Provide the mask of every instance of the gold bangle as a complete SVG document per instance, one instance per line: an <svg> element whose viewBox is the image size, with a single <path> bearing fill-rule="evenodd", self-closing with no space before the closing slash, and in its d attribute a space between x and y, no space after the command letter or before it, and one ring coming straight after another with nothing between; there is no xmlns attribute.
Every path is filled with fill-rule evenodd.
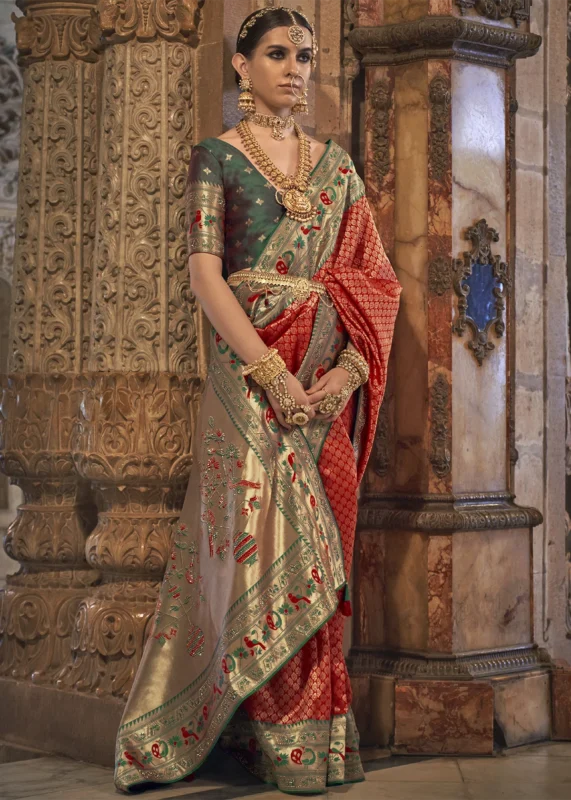
<svg viewBox="0 0 571 800"><path fill-rule="evenodd" d="M365 383L369 377L369 366L366 360L361 354L354 350L350 349L344 349L339 355L336 362L336 366L342 367L352 375L354 375L357 381L355 388Z"/></svg>
<svg viewBox="0 0 571 800"><path fill-rule="evenodd" d="M282 373L287 371L285 363L279 354L278 351L272 348L262 356L242 369L242 374L245 376L251 375L252 379L264 390L270 387L273 381Z"/></svg>

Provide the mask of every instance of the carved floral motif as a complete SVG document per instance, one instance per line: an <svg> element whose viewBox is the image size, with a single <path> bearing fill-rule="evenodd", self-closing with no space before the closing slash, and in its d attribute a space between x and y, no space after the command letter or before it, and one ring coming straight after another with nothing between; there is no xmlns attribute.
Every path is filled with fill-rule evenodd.
<svg viewBox="0 0 571 800"><path fill-rule="evenodd" d="M0 466L24 492L24 502L8 531L5 543L6 553L21 563L20 572L8 577L0 621L1 646L0 651L0 674L37 681L49 680L69 658L71 631L75 612L89 587L99 581L99 574L88 568L85 558L85 541L95 522L94 508L86 485L78 482L71 455L71 439L80 393L80 377L27 374L3 379L0 398Z"/></svg>
<svg viewBox="0 0 571 800"><path fill-rule="evenodd" d="M451 88L449 78L443 75L435 75L429 85L430 121L429 156L431 176L432 180L441 182L445 180L448 173L450 156L449 154L450 130L451 125L450 116Z"/></svg>
<svg viewBox="0 0 571 800"><path fill-rule="evenodd" d="M530 15L531 0L456 0L456 3L463 15L470 9L474 9L477 13L491 20L497 21L509 18L513 19L516 25L520 25L522 21L529 21Z"/></svg>
<svg viewBox="0 0 571 800"><path fill-rule="evenodd" d="M349 41L356 51L362 54L364 63L368 65L388 65L408 63L434 57L439 59L450 58L504 68L512 65L515 59L530 57L537 52L541 44L541 38L538 34L520 32L511 27L495 26L469 18L445 16L425 16L420 19L381 26L360 26L349 33Z"/></svg>
<svg viewBox="0 0 571 800"><path fill-rule="evenodd" d="M48 57L63 59L72 56L80 60L96 61L100 35L96 19L91 13L94 4L84 1L82 9L80 4L78 14L38 13L32 9L23 17L12 16L16 29L16 41L21 58L25 63L34 60L42 60Z"/></svg>
<svg viewBox="0 0 571 800"><path fill-rule="evenodd" d="M431 442L430 461L434 473L441 478L449 474L451 469L451 439L449 411L450 395L450 386L444 374L439 373L434 381L431 390L430 431Z"/></svg>
<svg viewBox="0 0 571 800"><path fill-rule="evenodd" d="M26 68L24 84L24 107L27 115L22 137L18 201L18 221L14 259L14 302L13 307L11 371L80 372L83 366L85 341L89 334L89 305L95 214L95 188L97 156L96 93L96 66L70 59L66 61L34 62Z"/></svg>
<svg viewBox="0 0 571 800"><path fill-rule="evenodd" d="M383 180L390 170L390 154L389 131L390 112L392 104L392 95L390 83L386 78L375 83L370 93L372 136L371 148L373 177L377 186L382 186Z"/></svg>
<svg viewBox="0 0 571 800"><path fill-rule="evenodd" d="M192 101L190 74L191 47L157 41L153 43L116 45L107 50L106 55L102 119L104 152L100 155L105 165L100 178L99 243L95 258L93 309L94 324L89 367L95 371L147 371L170 370L179 373L197 374L196 303L190 292L186 253L184 193L187 167L190 158Z"/></svg>
<svg viewBox="0 0 571 800"><path fill-rule="evenodd" d="M191 464L190 447L201 383L197 378L165 374L102 374L89 376L81 403L81 414L74 433L73 452L78 473L97 488L98 523L85 544L88 563L103 574L103 584L80 603L75 623L72 644L73 660L59 672L58 686L124 697L128 694L143 649L168 556L173 527L178 519Z"/></svg>
<svg viewBox="0 0 571 800"><path fill-rule="evenodd" d="M98 0L98 11L102 33L113 41L124 41L133 37L143 41L151 40L158 36L170 40L179 40L196 43L201 20L200 10L205 0Z"/></svg>

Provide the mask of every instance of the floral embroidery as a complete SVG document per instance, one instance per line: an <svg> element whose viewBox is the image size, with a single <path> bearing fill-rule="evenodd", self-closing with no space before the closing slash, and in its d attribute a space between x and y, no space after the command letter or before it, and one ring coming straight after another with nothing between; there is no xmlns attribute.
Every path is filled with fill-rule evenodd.
<svg viewBox="0 0 571 800"><path fill-rule="evenodd" d="M234 517L227 505L234 502L234 498L244 495L246 489L260 489L260 483L239 478L238 475L244 464L244 460L235 444L225 445L225 435L221 429L215 429L213 417L209 417L207 430L202 435L206 448L206 457L201 465L200 490L203 510L201 515L208 537L210 557L216 555L223 560L230 546L230 538ZM222 544L216 546L216 542L223 537Z"/></svg>

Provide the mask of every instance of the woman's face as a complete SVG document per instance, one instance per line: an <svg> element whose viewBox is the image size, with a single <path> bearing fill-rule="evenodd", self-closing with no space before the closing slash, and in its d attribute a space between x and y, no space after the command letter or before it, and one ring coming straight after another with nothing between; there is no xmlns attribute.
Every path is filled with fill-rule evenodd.
<svg viewBox="0 0 571 800"><path fill-rule="evenodd" d="M239 53L234 56L233 64L242 77L249 77L253 84L253 92L257 107L265 107L275 112L291 109L297 100L291 88L291 75L300 74L294 81L294 86L298 97L309 80L311 70L312 48L312 37L310 31L304 28L304 40L298 45L293 45L288 36L288 27L282 26L271 30L262 37L251 57L247 59Z"/></svg>

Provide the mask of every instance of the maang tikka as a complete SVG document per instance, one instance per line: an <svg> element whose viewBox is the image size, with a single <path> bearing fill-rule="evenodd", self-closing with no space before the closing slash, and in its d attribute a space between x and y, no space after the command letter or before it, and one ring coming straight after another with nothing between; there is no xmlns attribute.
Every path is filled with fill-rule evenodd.
<svg viewBox="0 0 571 800"><path fill-rule="evenodd" d="M262 9L251 17L244 25L239 34L238 39L242 39L246 37L250 29L257 21L261 17L267 13L272 11L281 10L287 12L293 24L288 28L288 37L296 46L302 43L305 35L304 28L297 23L292 9L285 7L280 7L270 6ZM303 12L296 11L296 13L306 21L312 37L312 60L311 65L314 70L316 67L316 58L318 50L318 46L316 40L315 29Z"/></svg>

